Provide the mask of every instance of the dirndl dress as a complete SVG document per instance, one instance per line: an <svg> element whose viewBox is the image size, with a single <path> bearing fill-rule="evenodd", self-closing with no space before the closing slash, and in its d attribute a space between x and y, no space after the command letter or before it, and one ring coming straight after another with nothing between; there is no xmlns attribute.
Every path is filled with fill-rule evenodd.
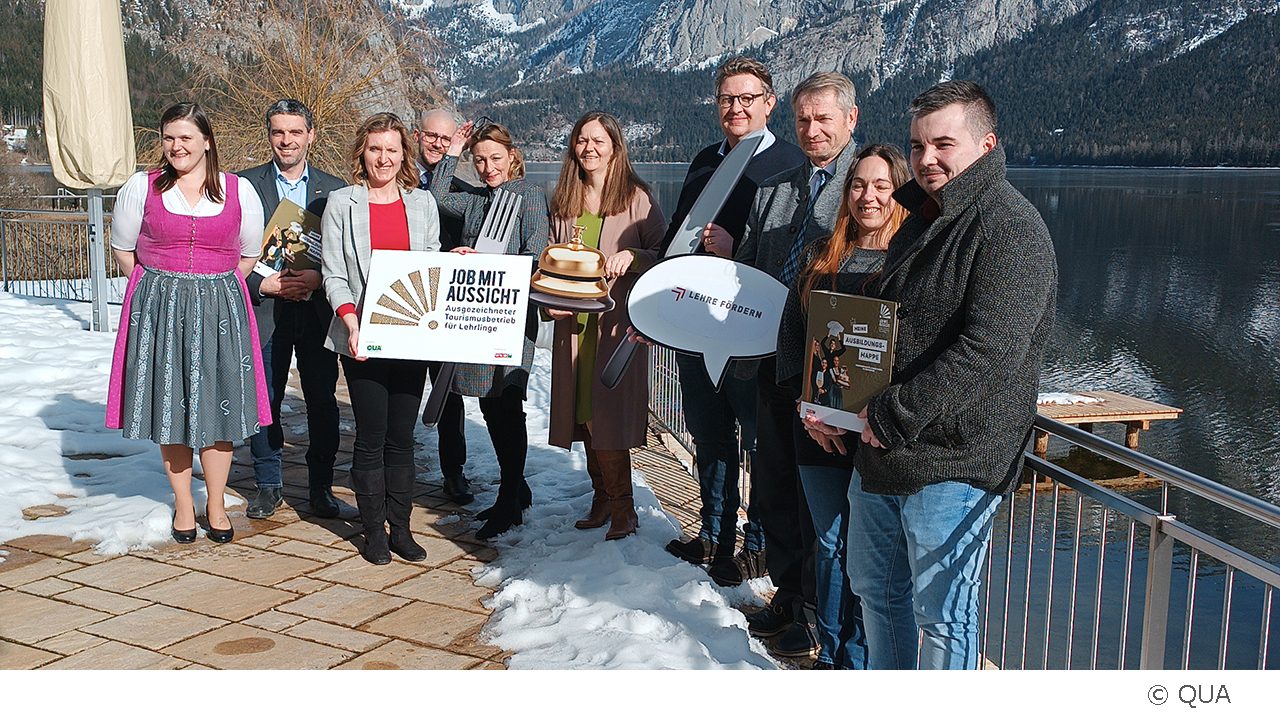
<svg viewBox="0 0 1280 720"><path fill-rule="evenodd" d="M220 214L208 218L169 213L153 185L157 172L148 174L147 194L136 251L138 261L127 283L113 359L107 406L106 427L122 429L124 436L201 449L217 442L245 439L272 421L255 319L249 308L248 289L236 269L241 258L239 185L236 177L223 173L225 204Z"/></svg>

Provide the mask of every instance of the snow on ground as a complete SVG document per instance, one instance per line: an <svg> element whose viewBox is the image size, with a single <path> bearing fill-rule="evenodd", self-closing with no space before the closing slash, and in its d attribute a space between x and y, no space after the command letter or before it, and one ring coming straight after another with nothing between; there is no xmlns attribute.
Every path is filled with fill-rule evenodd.
<svg viewBox="0 0 1280 720"><path fill-rule="evenodd" d="M728 591L713 585L704 572L667 554L662 547L679 534L678 524L664 510L639 471L633 474L640 524L638 534L618 541L604 542L605 529L578 531L572 525L590 506L591 489L580 444L573 453L546 445L550 388L549 353L539 350L526 406L531 441L526 472L535 499L522 525L494 540L499 558L474 572L477 584L494 589L486 640L513 653L512 668L775 668L760 642L748 636L743 615L730 605L761 601L760 596L771 589L766 579ZM172 499L155 444L128 440L102 426L114 334L88 332L88 303L27 299L0 292L0 543L25 535L48 534L95 541L98 552L117 553L168 542ZM498 469L476 400L467 398L468 475L478 496L472 509L487 507L495 498ZM420 456L434 467L437 457L435 432L419 426ZM48 505L66 509L66 515L25 520L22 509Z"/></svg>
<svg viewBox="0 0 1280 720"><path fill-rule="evenodd" d="M169 539L172 494L162 468L158 447L152 442L125 440L118 431L104 428L105 400L115 333L88 333L90 304L67 301L27 299L0 292L0 543L25 535L48 534L95 542L99 553L118 553L151 546ZM65 514L24 520L23 508L40 508L42 514ZM196 482L197 506L204 504L203 486Z"/></svg>

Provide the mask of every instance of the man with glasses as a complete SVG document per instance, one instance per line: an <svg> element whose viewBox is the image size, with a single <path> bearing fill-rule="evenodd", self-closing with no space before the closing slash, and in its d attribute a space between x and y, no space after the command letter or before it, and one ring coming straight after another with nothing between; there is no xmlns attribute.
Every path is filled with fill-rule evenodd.
<svg viewBox="0 0 1280 720"><path fill-rule="evenodd" d="M720 585L733 585L764 574L764 537L755 513L755 502L750 503L742 553L735 557L738 509L741 503L739 486L740 448L755 463L756 392L754 379L735 375L736 363L730 367L718 391L701 362L694 357L677 354L683 413L695 446L695 462L701 497L701 530L696 538L668 543L667 551L693 564L709 563L708 573ZM805 162L805 157L798 147L771 134L766 125L776 103L771 74L763 64L748 57L734 57L725 62L717 71L715 102L723 138L700 151L690 164L664 244L668 245L726 154L744 136L762 129L766 135L715 221L741 238L758 186L768 178ZM741 446L734 424L741 428Z"/></svg>
<svg viewBox="0 0 1280 720"><path fill-rule="evenodd" d="M320 274L318 270L282 271L266 277L253 272L246 279L259 330L264 368L272 409L273 422L249 439L258 491L245 512L249 518L269 518L282 503L282 475L283 433L279 415L293 357L295 353L307 411L308 447L306 458L308 470L310 513L323 519L355 514L354 509L337 501L332 493L333 469L339 442L339 414L335 393L338 371L337 354L322 347L333 312L320 288ZM273 157L268 163L240 172L255 188L269 219L279 203L287 199L319 217L323 215L328 194L347 183L308 165L308 151L316 136L312 111L296 99L281 99L266 111L266 130Z"/></svg>
<svg viewBox="0 0 1280 720"><path fill-rule="evenodd" d="M462 397L451 391L445 401L437 426L439 460L443 478L443 491L448 498L459 505L466 505L475 499L469 489L469 483L463 472L467 452L464 428L464 406ZM435 169L448 150L458 126L458 117L448 109L436 107L426 110L421 114L415 136L420 152L417 164L420 188L429 190ZM448 251L458 246L462 235L462 218L440 213L440 233L441 251ZM429 371L433 384L438 375L441 363L430 363ZM455 186L462 183L455 177L453 181Z"/></svg>
<svg viewBox="0 0 1280 720"><path fill-rule="evenodd" d="M846 174L851 171L856 159L856 146L852 138L858 116L854 84L837 72L817 72L802 81L792 93L797 139L806 159L796 167L765 182L757 192L743 232L735 235L731 229L713 224L707 229L705 245L715 254L750 264L793 288L813 245L826 242L834 227ZM752 468L752 505L761 521L768 550L766 568L778 590L767 608L747 616L750 631L757 637L774 637L773 652L784 657L812 657L818 649L816 633L816 598L813 545L816 538L798 475L793 434L799 426L794 393L779 382L775 358L770 357L758 362L757 436L759 461Z"/></svg>

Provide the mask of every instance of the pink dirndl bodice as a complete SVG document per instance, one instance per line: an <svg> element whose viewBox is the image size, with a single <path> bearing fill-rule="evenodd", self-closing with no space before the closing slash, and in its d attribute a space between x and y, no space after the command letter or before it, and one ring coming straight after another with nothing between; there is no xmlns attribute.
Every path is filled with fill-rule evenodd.
<svg viewBox="0 0 1280 720"><path fill-rule="evenodd" d="M217 275L236 270L241 259L239 183L237 176L222 173L225 203L221 213L211 217L198 217L171 213L165 207L161 194L155 191L154 182L160 171L152 171L148 173L147 192L140 232L135 250L138 262L130 276L123 301L113 357L106 413L106 427L122 428L123 369L125 365L132 297L140 279L148 268L171 272ZM269 397L266 386L258 332L245 280L237 274L252 345L258 419L260 426L268 426L272 421Z"/></svg>

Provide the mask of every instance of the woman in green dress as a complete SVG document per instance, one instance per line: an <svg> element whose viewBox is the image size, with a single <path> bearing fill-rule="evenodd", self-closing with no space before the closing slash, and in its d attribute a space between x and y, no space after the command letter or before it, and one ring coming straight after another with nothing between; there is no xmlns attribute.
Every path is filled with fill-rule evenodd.
<svg viewBox="0 0 1280 720"><path fill-rule="evenodd" d="M630 322L626 306L628 294L640 272L656 263L667 224L660 207L631 165L618 119L604 112L590 112L575 123L550 207L552 242L561 243L573 240L575 225L584 227L583 243L602 251L614 309L604 313L586 314L547 310L555 322L549 443L568 449L574 441L583 441L593 490L590 512L575 527L592 530L610 524L606 539L619 539L635 532L637 519L632 497L629 449L644 445L649 391L647 348L641 345L620 382L611 390L599 381L603 365L626 336Z"/></svg>

